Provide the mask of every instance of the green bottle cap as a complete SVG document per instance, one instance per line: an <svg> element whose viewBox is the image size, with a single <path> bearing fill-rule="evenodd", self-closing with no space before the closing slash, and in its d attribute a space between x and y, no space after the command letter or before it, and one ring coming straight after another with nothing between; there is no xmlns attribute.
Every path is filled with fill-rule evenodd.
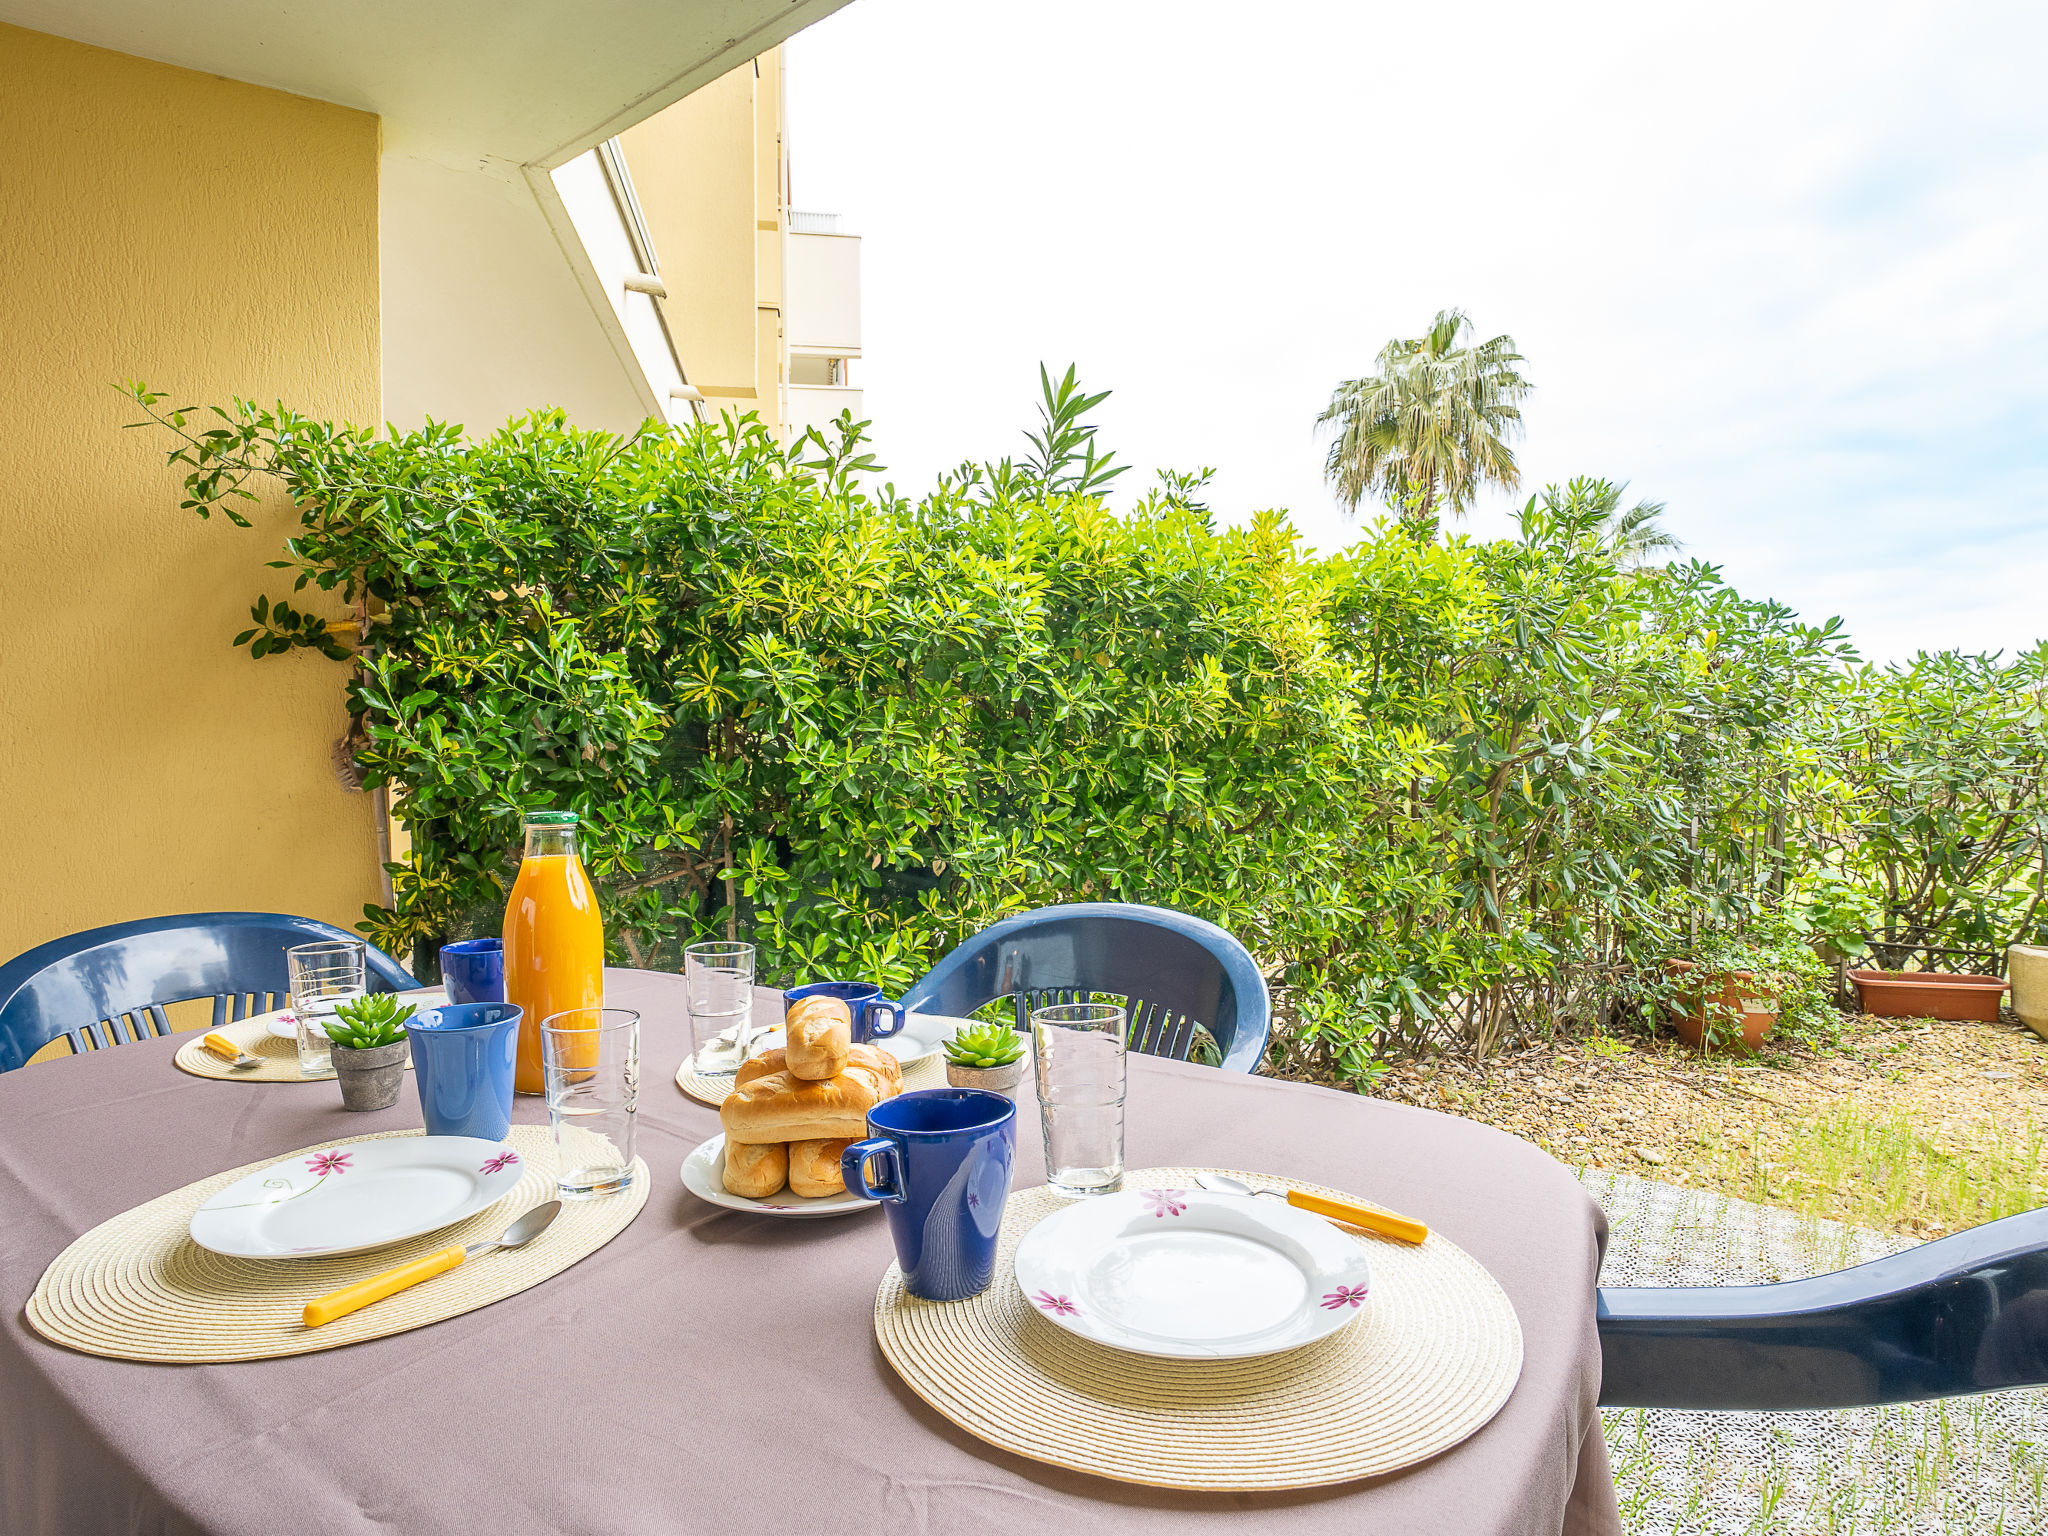
<svg viewBox="0 0 2048 1536"><path fill-rule="evenodd" d="M535 811L524 814L524 824L529 827L538 826L575 826L579 820L575 812L545 811Z"/></svg>

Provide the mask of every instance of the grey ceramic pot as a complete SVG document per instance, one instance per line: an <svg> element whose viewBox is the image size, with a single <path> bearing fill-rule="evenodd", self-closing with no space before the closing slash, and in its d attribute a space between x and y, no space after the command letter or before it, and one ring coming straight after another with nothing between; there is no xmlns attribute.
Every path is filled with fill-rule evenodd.
<svg viewBox="0 0 2048 1536"><path fill-rule="evenodd" d="M336 1044L331 1048L331 1059L341 1089L343 1108L350 1111L374 1111L391 1107L399 1098L410 1053L410 1040L402 1040L394 1044L359 1050Z"/></svg>
<svg viewBox="0 0 2048 1536"><path fill-rule="evenodd" d="M975 1068L956 1065L949 1061L946 1066L948 1082L953 1087L980 1089L1013 1096L1016 1088L1030 1064L1029 1057L1025 1056L1010 1064L991 1068Z"/></svg>

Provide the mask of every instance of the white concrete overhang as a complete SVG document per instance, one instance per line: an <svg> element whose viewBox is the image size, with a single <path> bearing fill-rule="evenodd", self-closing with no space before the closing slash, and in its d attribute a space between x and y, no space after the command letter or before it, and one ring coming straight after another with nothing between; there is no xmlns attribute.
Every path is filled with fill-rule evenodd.
<svg viewBox="0 0 2048 1536"><path fill-rule="evenodd" d="M387 151L434 155L482 155L549 170L647 117L848 2L844 0L268 0L202 0L174 5L158 0L0 0L0 20L109 49L372 112L383 118Z"/></svg>

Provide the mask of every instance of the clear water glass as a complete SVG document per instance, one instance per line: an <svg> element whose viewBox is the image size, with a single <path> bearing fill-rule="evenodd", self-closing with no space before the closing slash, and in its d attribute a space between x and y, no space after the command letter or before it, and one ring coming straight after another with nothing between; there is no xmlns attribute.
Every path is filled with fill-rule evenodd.
<svg viewBox="0 0 2048 1536"><path fill-rule="evenodd" d="M556 1145L558 1194L565 1199L584 1199L624 1190L632 1184L639 1067L639 1014L631 1009L581 1007L550 1015L541 1028L545 1099Z"/></svg>
<svg viewBox="0 0 2048 1536"><path fill-rule="evenodd" d="M1054 1004L1030 1012L1048 1184L1058 1193L1075 1196L1113 1193L1121 1188L1124 1170L1124 1109L1127 1074L1125 1007L1111 1003Z"/></svg>
<svg viewBox="0 0 2048 1536"><path fill-rule="evenodd" d="M752 1018L755 952L753 945L735 942L702 942L685 947L684 968L695 1072L713 1075L732 1073L749 1057L754 1041Z"/></svg>
<svg viewBox="0 0 2048 1536"><path fill-rule="evenodd" d="M332 1077L331 1042L324 1027L342 1005L365 996L367 988L366 946L361 941L339 940L295 946L286 951L288 980L301 1077Z"/></svg>

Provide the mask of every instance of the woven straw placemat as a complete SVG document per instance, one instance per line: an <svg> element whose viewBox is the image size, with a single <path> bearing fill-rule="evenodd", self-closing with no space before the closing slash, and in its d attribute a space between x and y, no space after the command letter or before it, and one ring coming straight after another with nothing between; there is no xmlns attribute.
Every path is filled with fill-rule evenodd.
<svg viewBox="0 0 2048 1536"><path fill-rule="evenodd" d="M296 1043L271 1035L268 1026L279 1013L268 1013L223 1026L219 1031L249 1053L261 1057L261 1065L238 1071L200 1046L207 1030L184 1043L173 1056L173 1065L192 1075L211 1079L250 1082L288 1082L331 1081L331 1077L308 1079L300 1075ZM409 1058L405 1069L413 1070Z"/></svg>
<svg viewBox="0 0 2048 1536"><path fill-rule="evenodd" d="M694 1056L686 1056L676 1074L676 1085L687 1095L713 1107L719 1107L733 1092L734 1074L713 1075L701 1074L694 1071ZM903 1090L907 1091L947 1087L943 1053L937 1053L903 1069Z"/></svg>
<svg viewBox="0 0 2048 1536"><path fill-rule="evenodd" d="M331 1080L326 1078L306 1079L299 1072L296 1041L278 1038L269 1032L271 1022L289 1013L289 1009L265 1013L223 1026L219 1031L202 1031L181 1045L173 1057L173 1064L188 1074L211 1079L252 1082L298 1082ZM263 1059L260 1066L237 1070L200 1046L207 1033L220 1032L247 1052ZM421 993L401 994L419 1006L436 1006L445 1001L445 995L431 990ZM405 1070L412 1071L412 1063L408 1057Z"/></svg>
<svg viewBox="0 0 2048 1536"><path fill-rule="evenodd" d="M89 1354L151 1362L225 1362L308 1353L395 1334L466 1313L527 1289L571 1267L625 1229L647 1201L650 1179L645 1163L635 1159L633 1186L621 1194L565 1203L549 1230L521 1248L491 1252L326 1326L308 1330L301 1320L306 1301L450 1245L493 1240L524 1211L555 1196L555 1154L548 1126L516 1125L508 1139L526 1163L525 1177L499 1202L460 1223L367 1253L324 1259L261 1261L224 1257L198 1247L187 1234L190 1216L209 1196L247 1174L283 1159L269 1158L193 1183L113 1218L78 1238L48 1266L25 1310L30 1325L46 1339ZM408 1131L336 1140L286 1155L296 1157L361 1141L422 1134Z"/></svg>
<svg viewBox="0 0 2048 1536"><path fill-rule="evenodd" d="M1520 1374L1523 1336L1510 1301L1482 1265L1438 1234L1413 1247L1347 1229L1370 1253L1372 1295L1356 1321L1323 1340L1282 1354L1237 1361L1171 1361L1117 1351L1062 1331L1025 1301L1014 1276L1014 1254L1023 1234L1069 1201L1042 1187L1013 1193L1006 1204L993 1285L982 1296L953 1304L923 1301L904 1292L899 1268L892 1263L875 1299L875 1330L883 1352L911 1389L949 1420L989 1443L1035 1460L1130 1483L1208 1491L1284 1490L1333 1484L1395 1471L1440 1453L1478 1431L1508 1399ZM1195 1168L1155 1168L1127 1173L1125 1189L1194 1187ZM1233 1170L1224 1171L1257 1185L1342 1194L1323 1186Z"/></svg>

